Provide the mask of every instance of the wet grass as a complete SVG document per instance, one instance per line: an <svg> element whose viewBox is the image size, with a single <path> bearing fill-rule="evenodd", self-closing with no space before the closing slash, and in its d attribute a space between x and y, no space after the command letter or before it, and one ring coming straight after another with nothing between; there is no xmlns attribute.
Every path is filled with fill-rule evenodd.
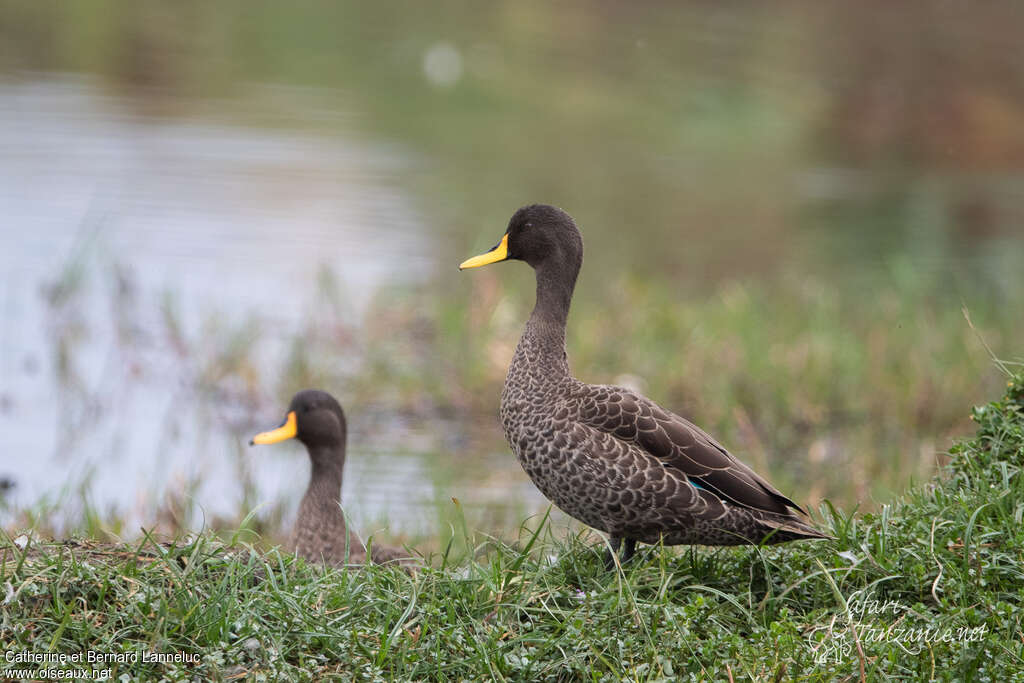
<svg viewBox="0 0 1024 683"><path fill-rule="evenodd" d="M953 447L951 463L938 476L870 514L843 513L822 505L823 524L836 540L768 548L652 550L639 561L608 573L601 568L601 544L592 536L555 534L544 518L529 519L511 544L463 531L472 553L462 559L440 552L414 577L389 568L365 567L349 572L321 571L276 552L260 553L236 537L232 545L204 534L163 545L145 537L136 544L101 546L87 542L47 543L9 537L0 542L3 640L14 651L138 653L139 663L110 663L113 676L226 679L459 680L1012 680L1024 666L1024 647L1019 619L1024 541L1020 501L1024 499L1024 379L1013 378L1003 398L973 410L976 434ZM195 659L184 664L141 662L143 653L183 653ZM36 671L40 666L14 663L4 667Z"/></svg>

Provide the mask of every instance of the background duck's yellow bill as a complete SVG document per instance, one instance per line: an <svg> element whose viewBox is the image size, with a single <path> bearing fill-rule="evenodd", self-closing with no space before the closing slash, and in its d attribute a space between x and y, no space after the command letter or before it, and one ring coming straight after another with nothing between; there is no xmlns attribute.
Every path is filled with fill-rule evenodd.
<svg viewBox="0 0 1024 683"><path fill-rule="evenodd" d="M295 437L297 433L297 421L295 411L290 411L284 423L276 429L258 434L251 439L250 444L272 444Z"/></svg>
<svg viewBox="0 0 1024 683"><path fill-rule="evenodd" d="M483 254L475 256L461 263L459 267L460 270L478 267L505 260L508 256L508 247L507 249L508 234L506 233L498 244L489 251Z"/></svg>

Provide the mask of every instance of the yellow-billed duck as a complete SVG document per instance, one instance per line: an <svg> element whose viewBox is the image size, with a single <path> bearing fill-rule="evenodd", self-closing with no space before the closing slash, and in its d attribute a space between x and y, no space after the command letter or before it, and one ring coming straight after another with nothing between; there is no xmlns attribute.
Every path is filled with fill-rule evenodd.
<svg viewBox="0 0 1024 683"><path fill-rule="evenodd" d="M583 238L570 215L549 205L530 205L516 211L497 246L460 264L460 270L507 260L523 260L536 271L536 303L511 361L501 398L500 417L507 440L527 474L546 497L571 516L609 535L612 552L617 552L623 541L622 562L632 557L637 543L728 545L769 543L826 538L803 518L804 511L697 426L628 388L583 383L570 375L565 346L566 322L575 285L583 260ZM610 566L615 562L610 551L605 560Z"/></svg>
<svg viewBox="0 0 1024 683"><path fill-rule="evenodd" d="M346 454L347 422L341 406L330 394L317 390L302 390L293 397L284 422L277 428L254 436L249 444L271 444L295 438L306 446L312 467L309 485L301 502L293 537L294 552L307 560L341 567L351 564L366 563L366 548L357 535L348 529L340 500ZM372 543L369 560L378 564L395 563L410 559L410 552Z"/></svg>

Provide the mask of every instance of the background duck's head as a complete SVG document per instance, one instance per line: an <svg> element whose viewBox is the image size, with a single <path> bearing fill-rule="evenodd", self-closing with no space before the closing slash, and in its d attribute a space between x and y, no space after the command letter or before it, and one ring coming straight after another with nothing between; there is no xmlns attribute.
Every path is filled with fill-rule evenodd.
<svg viewBox="0 0 1024 683"><path fill-rule="evenodd" d="M339 403L327 392L316 390L302 390L292 398L285 421L276 429L258 434L251 440L249 444L271 444L295 437L312 451L318 447L337 449L344 445L347 431L344 413Z"/></svg>
<svg viewBox="0 0 1024 683"><path fill-rule="evenodd" d="M578 271L582 263L583 253L582 237L572 217L557 207L541 204L536 204L523 207L516 211L510 220L505 234L496 246L487 252L469 259L460 264L460 269L474 268L509 259L524 261L539 271L551 265L557 265L559 269L574 273Z"/></svg>

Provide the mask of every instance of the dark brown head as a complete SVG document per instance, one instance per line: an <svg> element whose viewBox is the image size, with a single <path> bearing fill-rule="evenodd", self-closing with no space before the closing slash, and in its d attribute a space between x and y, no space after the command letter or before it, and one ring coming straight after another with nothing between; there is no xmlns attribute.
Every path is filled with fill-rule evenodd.
<svg viewBox="0 0 1024 683"><path fill-rule="evenodd" d="M323 391L310 389L298 392L293 398L284 422L276 429L258 434L250 441L250 445L275 443L291 438L295 438L304 444L311 453L322 448L340 449L344 446L346 437L346 421L344 413L338 402L329 394Z"/></svg>
<svg viewBox="0 0 1024 683"><path fill-rule="evenodd" d="M509 259L523 260L535 269L537 281L537 303L532 317L564 325L578 274L583 261L583 244L581 235L572 218L562 210L548 205L536 204L522 207L512 216L505 234L496 246L487 252L469 259L460 264L460 269L474 268Z"/></svg>
<svg viewBox="0 0 1024 683"><path fill-rule="evenodd" d="M523 260L537 270L546 269L554 266L563 271L577 273L582 263L583 253L582 237L571 216L557 207L541 204L535 204L519 208L511 218L505 234L496 246L487 252L463 262L459 269L473 268L508 259Z"/></svg>

